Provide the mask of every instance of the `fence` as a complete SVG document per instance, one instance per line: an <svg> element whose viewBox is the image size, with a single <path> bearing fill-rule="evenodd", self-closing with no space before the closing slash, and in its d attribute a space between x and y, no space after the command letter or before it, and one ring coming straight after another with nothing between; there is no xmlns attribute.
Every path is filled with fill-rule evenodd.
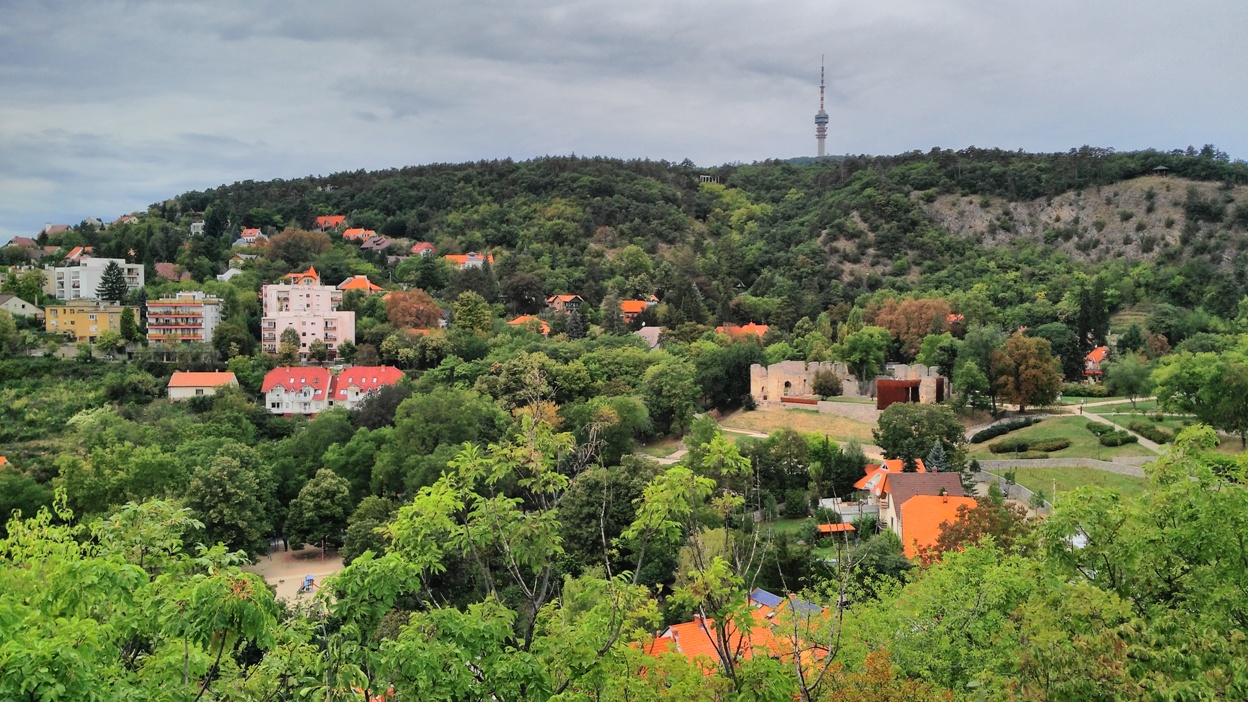
<svg viewBox="0 0 1248 702"><path fill-rule="evenodd" d="M1029 489L1016 483L1011 483L1004 477L984 471L973 474L976 482L991 483L995 481L1007 499L1019 500L1030 506L1034 505L1032 501L1035 493ZM1044 500L1043 507L1038 508L1032 507L1040 514L1046 514L1053 508L1051 500Z"/></svg>

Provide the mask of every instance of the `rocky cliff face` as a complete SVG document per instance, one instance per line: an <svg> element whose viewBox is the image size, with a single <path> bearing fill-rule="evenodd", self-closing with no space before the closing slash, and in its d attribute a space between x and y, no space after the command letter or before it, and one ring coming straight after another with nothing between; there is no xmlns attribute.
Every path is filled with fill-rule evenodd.
<svg viewBox="0 0 1248 702"><path fill-rule="evenodd" d="M1243 231L1235 231L1230 218L1237 203L1248 203L1248 187L1225 188L1216 183L1196 182L1174 177L1148 176L1112 185L1024 202L1008 202L999 198L946 195L929 200L916 193L927 213L954 234L975 238L990 247L1025 239L1052 245L1074 258L1097 261L1119 258L1132 260L1209 254L1227 264L1248 241ZM1217 206L1226 205L1226 213L1221 222L1189 221L1184 209L1192 192Z"/></svg>

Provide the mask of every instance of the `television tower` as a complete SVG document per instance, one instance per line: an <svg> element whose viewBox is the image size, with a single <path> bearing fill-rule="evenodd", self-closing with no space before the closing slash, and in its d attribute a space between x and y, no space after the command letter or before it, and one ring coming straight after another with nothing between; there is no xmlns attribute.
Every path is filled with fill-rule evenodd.
<svg viewBox="0 0 1248 702"><path fill-rule="evenodd" d="M824 69L823 58L821 55L820 101L819 111L815 115L817 147L817 153L818 157L825 157L825 142L827 134L827 125L829 121L829 117L824 108Z"/></svg>

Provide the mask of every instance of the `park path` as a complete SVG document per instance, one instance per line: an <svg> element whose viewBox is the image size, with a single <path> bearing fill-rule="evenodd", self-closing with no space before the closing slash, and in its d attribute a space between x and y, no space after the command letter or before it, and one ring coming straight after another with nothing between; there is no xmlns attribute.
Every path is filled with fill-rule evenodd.
<svg viewBox="0 0 1248 702"><path fill-rule="evenodd" d="M1083 415L1093 421L1110 426L1118 430L1124 431L1137 437L1139 445L1144 447L1159 454L1162 452L1161 447L1156 443L1117 424L1103 415L1089 414Z"/></svg>

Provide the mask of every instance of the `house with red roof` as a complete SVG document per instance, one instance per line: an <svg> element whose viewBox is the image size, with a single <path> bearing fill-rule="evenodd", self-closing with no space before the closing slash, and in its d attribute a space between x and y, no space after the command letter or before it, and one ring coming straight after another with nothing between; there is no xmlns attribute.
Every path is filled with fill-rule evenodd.
<svg viewBox="0 0 1248 702"><path fill-rule="evenodd" d="M221 387L238 387L239 383L233 372L188 372L178 371L173 373L167 385L168 399L175 400L187 399L198 396L213 396Z"/></svg>
<svg viewBox="0 0 1248 702"><path fill-rule="evenodd" d="M352 409L369 396L376 393L380 388L398 383L404 376L402 371L397 368L388 366L354 366L345 369L332 379L329 405Z"/></svg>
<svg viewBox="0 0 1248 702"><path fill-rule="evenodd" d="M554 312L571 312L579 310L580 306L584 303L584 299L578 295L560 294L558 295L553 295L547 298L548 309Z"/></svg>
<svg viewBox="0 0 1248 702"><path fill-rule="evenodd" d="M66 255L65 260L77 262L84 258L88 258L95 252L93 247L76 246Z"/></svg>
<svg viewBox="0 0 1248 702"><path fill-rule="evenodd" d="M345 216L341 215L333 215L329 216L320 216L316 217L315 224L316 228L321 231L338 228L345 223Z"/></svg>
<svg viewBox="0 0 1248 702"><path fill-rule="evenodd" d="M328 408L333 377L328 369L318 367L280 366L266 373L263 381L261 391L265 396L266 406L270 413L287 416L298 414L312 416Z"/></svg>
<svg viewBox="0 0 1248 702"><path fill-rule="evenodd" d="M916 495L907 499L902 505L901 512L904 517L900 534L906 558L914 558L924 549L935 545L946 523L956 523L959 519L959 508L972 509L978 504L975 498L946 493L937 495Z"/></svg>
<svg viewBox="0 0 1248 702"><path fill-rule="evenodd" d="M262 233L259 228L244 228L239 238L233 242L233 246L244 247L255 247L260 246L268 241L268 237Z"/></svg>
<svg viewBox="0 0 1248 702"><path fill-rule="evenodd" d="M907 501L918 495L945 495L953 497L964 497L960 474L954 473L890 473L884 474L871 493L879 508L879 519L882 526L892 530L905 540L906 516L904 506Z"/></svg>
<svg viewBox="0 0 1248 702"><path fill-rule="evenodd" d="M348 278L338 285L337 289L343 291L360 290L370 294L375 292L382 291L381 287L371 282L366 275L356 275Z"/></svg>
<svg viewBox="0 0 1248 702"><path fill-rule="evenodd" d="M310 265L309 270L302 272L293 272L286 274L282 277L282 283L286 284L312 286L316 285L320 285L320 277L314 266Z"/></svg>
<svg viewBox="0 0 1248 702"><path fill-rule="evenodd" d="M636 317L645 312L649 308L658 304L658 299L652 294L647 300L629 300L621 301L620 306L622 315L626 322L632 322Z"/></svg>
<svg viewBox="0 0 1248 702"><path fill-rule="evenodd" d="M534 315L522 315L508 322L509 326L525 327L540 331L543 336L548 336L550 332L550 327L548 323Z"/></svg>
<svg viewBox="0 0 1248 702"><path fill-rule="evenodd" d="M432 244L428 242L418 242L412 246L410 250L411 254L428 258L436 255L436 247Z"/></svg>
<svg viewBox="0 0 1248 702"><path fill-rule="evenodd" d="M344 241L350 241L360 243L375 235L375 231L362 228L349 228L343 232L342 237Z"/></svg>
<svg viewBox="0 0 1248 702"><path fill-rule="evenodd" d="M1101 346L1094 349L1085 356L1085 367L1083 374L1091 378L1095 378L1103 375L1103 366L1108 358L1110 351L1109 346Z"/></svg>
<svg viewBox="0 0 1248 702"><path fill-rule="evenodd" d="M492 267L494 264L494 258L492 254L484 255L475 252L471 252L466 254L448 254L443 257L446 261L459 270L474 268L480 268L487 264Z"/></svg>
<svg viewBox="0 0 1248 702"><path fill-rule="evenodd" d="M10 247L26 249L34 248L38 248L38 242L33 238L18 236L14 236L6 243L5 247Z"/></svg>
<svg viewBox="0 0 1248 702"><path fill-rule="evenodd" d="M182 269L179 264L168 262L159 262L154 264L155 271L158 277L175 282L192 279L190 273Z"/></svg>
<svg viewBox="0 0 1248 702"><path fill-rule="evenodd" d="M745 325L737 325L729 324L717 327L716 332L721 334L725 334L734 339L752 335L761 340L769 329L768 325L757 324L752 322Z"/></svg>

